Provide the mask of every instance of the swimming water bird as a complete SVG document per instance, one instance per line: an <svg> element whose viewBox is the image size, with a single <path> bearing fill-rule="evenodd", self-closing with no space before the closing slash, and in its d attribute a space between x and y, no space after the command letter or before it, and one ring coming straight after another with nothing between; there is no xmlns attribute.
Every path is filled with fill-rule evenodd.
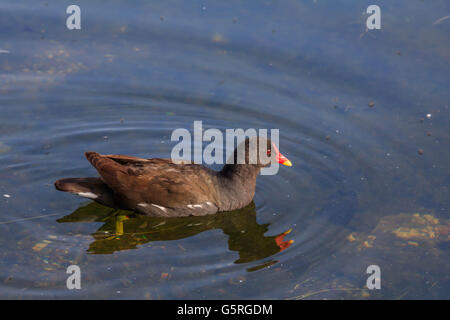
<svg viewBox="0 0 450 320"><path fill-rule="evenodd" d="M278 148L268 139L256 137L248 138L243 142L245 149L236 148L233 155L235 161L228 161L220 171L215 171L198 164L177 163L169 159L154 158L148 159L119 155L102 155L96 152L85 152L86 157L99 173L100 177L76 178L67 178L56 181L55 186L57 190L73 193L79 196L94 200L99 203L113 208L131 210L145 215L165 217L198 216L239 209L244 207L251 203L255 192L256 179L262 168L271 165L270 158L263 159L259 155L259 145L266 147L263 139L267 141L267 149L262 151L270 155L274 151L276 161L287 166L292 166L291 162L279 152ZM238 163L238 150L245 150L245 160Z"/></svg>

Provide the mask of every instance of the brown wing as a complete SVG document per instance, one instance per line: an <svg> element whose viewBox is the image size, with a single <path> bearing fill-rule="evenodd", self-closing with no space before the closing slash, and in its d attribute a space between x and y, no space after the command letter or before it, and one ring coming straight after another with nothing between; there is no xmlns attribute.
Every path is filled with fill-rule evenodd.
<svg viewBox="0 0 450 320"><path fill-rule="evenodd" d="M215 204L206 206L207 210L211 211L217 202L217 195L214 186L215 172L199 165L191 164L175 164L169 159L145 159L133 157L116 155L101 155L95 152L87 152L86 157L97 170L105 183L124 201L126 206L139 209L138 204L162 206L166 208L187 208L191 211L199 211L204 210L199 206L205 203Z"/></svg>

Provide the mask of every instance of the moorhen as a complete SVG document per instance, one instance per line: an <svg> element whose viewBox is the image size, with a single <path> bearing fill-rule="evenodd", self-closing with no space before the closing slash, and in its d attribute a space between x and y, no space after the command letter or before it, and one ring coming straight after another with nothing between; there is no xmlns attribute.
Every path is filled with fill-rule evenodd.
<svg viewBox="0 0 450 320"><path fill-rule="evenodd" d="M217 212L234 210L242 208L250 204L254 196L257 176L262 168L270 165L270 158L266 164L257 156L255 165L250 163L249 157L254 151L258 156L259 142L261 138L267 141L267 153L270 157L272 150L276 153L276 162L289 166L293 164L281 153L271 140L258 137L245 139L245 163L237 164L238 146L233 153L234 160L233 164L225 164L221 171L215 171L197 164L176 163L169 159L162 159L158 158L146 159L129 156L115 155L102 155L96 152L85 152L86 157L99 173L100 177L78 178L65 178L55 182L56 189L94 200L99 203L113 208L131 210L150 216L170 217L193 216L212 214ZM250 143L250 139L255 139L254 143ZM262 140L261 145L265 146Z"/></svg>

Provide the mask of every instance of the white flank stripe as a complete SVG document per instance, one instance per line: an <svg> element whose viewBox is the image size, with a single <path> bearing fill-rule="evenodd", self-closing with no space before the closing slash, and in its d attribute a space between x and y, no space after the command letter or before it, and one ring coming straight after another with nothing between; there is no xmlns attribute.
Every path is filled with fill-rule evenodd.
<svg viewBox="0 0 450 320"><path fill-rule="evenodd" d="M151 205L154 206L165 212L168 210L165 208L166 207L156 205L154 204Z"/></svg>

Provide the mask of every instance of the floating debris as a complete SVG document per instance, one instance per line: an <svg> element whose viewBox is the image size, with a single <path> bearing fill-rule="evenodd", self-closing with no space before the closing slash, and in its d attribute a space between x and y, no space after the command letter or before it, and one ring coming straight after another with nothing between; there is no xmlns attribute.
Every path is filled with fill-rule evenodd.
<svg viewBox="0 0 450 320"><path fill-rule="evenodd" d="M9 152L8 151L12 148L7 145L1 142L0 143L0 154L3 153Z"/></svg>
<svg viewBox="0 0 450 320"><path fill-rule="evenodd" d="M399 238L413 242L415 242L410 239L431 240L437 238L441 233L440 231L444 225L440 224L439 220L430 214L422 214L416 213L409 217L405 215L401 216L403 218L408 218L408 226L400 226L392 230L392 233ZM411 245L414 245L414 243L407 243Z"/></svg>
<svg viewBox="0 0 450 320"><path fill-rule="evenodd" d="M0 49L0 53L6 53L4 54L11 53L7 50Z"/></svg>
<svg viewBox="0 0 450 320"><path fill-rule="evenodd" d="M225 43L226 41L222 34L218 33L215 33L212 38L212 42L215 43Z"/></svg>
<svg viewBox="0 0 450 320"><path fill-rule="evenodd" d="M43 249L48 246L49 242L50 244L51 242L47 240L43 240L45 241L35 244L32 248L33 251L39 252Z"/></svg>
<svg viewBox="0 0 450 320"><path fill-rule="evenodd" d="M450 15L446 16L445 16L437 20L433 23L433 27L435 25L437 25L441 23L445 20L450 18Z"/></svg>
<svg viewBox="0 0 450 320"><path fill-rule="evenodd" d="M367 241L364 241L363 244L364 247L368 248L373 247L373 245Z"/></svg>
<svg viewBox="0 0 450 320"><path fill-rule="evenodd" d="M431 226L427 226L423 228L417 228L401 227L394 230L393 231L394 234L398 237L404 239L416 238L427 239L432 239L436 237L436 235L434 230Z"/></svg>
<svg viewBox="0 0 450 320"><path fill-rule="evenodd" d="M8 194L3 194L3 197L8 198L12 197Z"/></svg>
<svg viewBox="0 0 450 320"><path fill-rule="evenodd" d="M239 276L235 278L230 278L228 282L229 284L234 285L242 284L243 283L247 280L246 277L242 276Z"/></svg>
<svg viewBox="0 0 450 320"><path fill-rule="evenodd" d="M160 279L165 279L169 277L169 273L163 273L165 272L161 273L161 275Z"/></svg>
<svg viewBox="0 0 450 320"><path fill-rule="evenodd" d="M423 149L418 149L418 151L417 151L419 155L423 155L424 152Z"/></svg>
<svg viewBox="0 0 450 320"><path fill-rule="evenodd" d="M375 106L375 102L374 101L370 101L368 104L369 107L372 108Z"/></svg>
<svg viewBox="0 0 450 320"><path fill-rule="evenodd" d="M432 117L432 114L429 113L425 116L429 119Z"/></svg>

